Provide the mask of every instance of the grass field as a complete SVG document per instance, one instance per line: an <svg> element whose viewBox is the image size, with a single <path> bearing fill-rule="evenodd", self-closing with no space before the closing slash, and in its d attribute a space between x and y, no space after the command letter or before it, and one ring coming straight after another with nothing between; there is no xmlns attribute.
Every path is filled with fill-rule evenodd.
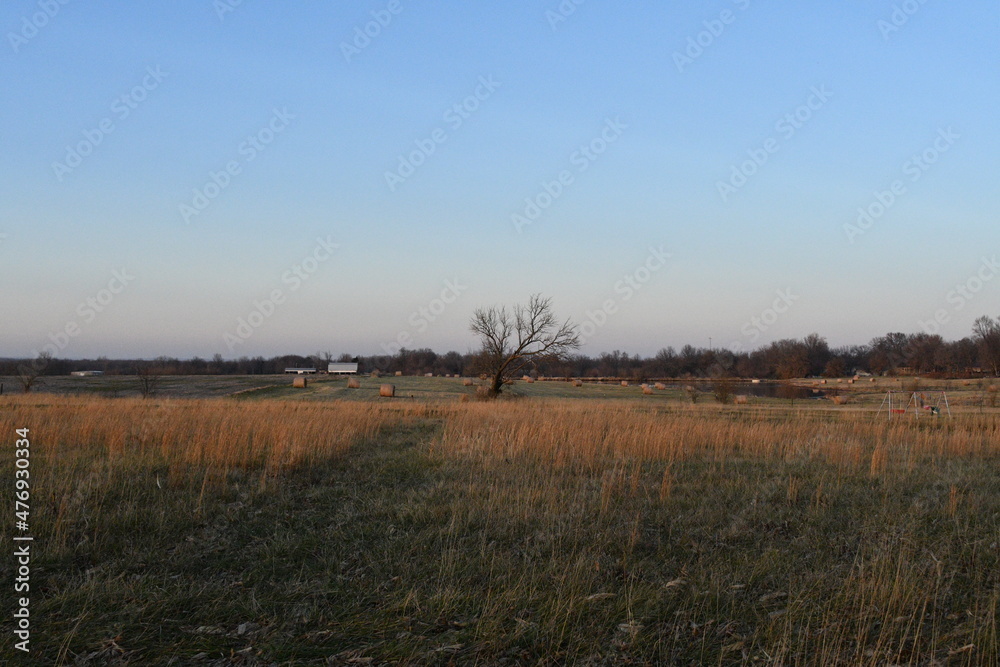
<svg viewBox="0 0 1000 667"><path fill-rule="evenodd" d="M362 378L362 389L347 390L343 378L312 381L307 390L291 390L289 377L250 380L180 379L156 399L109 398L95 377L92 391L70 396L69 390L0 397L0 433L12 452L16 428L32 429L32 655L24 664L240 665L331 664L997 664L1000 587L1000 413L976 402L978 388L954 384L955 418L875 420L879 389L848 404L760 399L749 405L720 406L707 397L693 405L674 389L645 397L637 387L518 384L519 399L461 402L472 390L451 378ZM0 656L14 656L10 614L3 615ZM375 399L378 383L395 382L398 399ZM0 577L13 581L13 558L0 558ZM6 536L14 531L11 511L0 522ZM13 480L13 454L0 467Z"/></svg>

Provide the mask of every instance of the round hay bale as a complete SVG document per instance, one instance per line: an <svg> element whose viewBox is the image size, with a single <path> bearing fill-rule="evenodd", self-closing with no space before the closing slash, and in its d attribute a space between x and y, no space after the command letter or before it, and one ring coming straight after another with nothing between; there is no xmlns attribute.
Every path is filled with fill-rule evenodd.
<svg viewBox="0 0 1000 667"><path fill-rule="evenodd" d="M380 372L376 369L377 370L373 370L370 374L370 377L376 378L380 377Z"/></svg>
<svg viewBox="0 0 1000 667"><path fill-rule="evenodd" d="M395 397L395 385L391 384L383 384L380 386L379 395L381 397Z"/></svg>
<svg viewBox="0 0 1000 667"><path fill-rule="evenodd" d="M355 378L350 378L347 383L347 388L355 389L360 388L360 383L359 379Z"/></svg>
<svg viewBox="0 0 1000 667"><path fill-rule="evenodd" d="M473 386L474 384L473 380L469 379L464 379L463 382L463 386Z"/></svg>
<svg viewBox="0 0 1000 667"><path fill-rule="evenodd" d="M525 382L530 384L535 382L534 378L529 377L531 376L526 376L525 378Z"/></svg>
<svg viewBox="0 0 1000 667"><path fill-rule="evenodd" d="M621 381L621 386L626 387L630 386L629 385L629 382L625 380Z"/></svg>
<svg viewBox="0 0 1000 667"><path fill-rule="evenodd" d="M295 377L293 380L293 388L307 388L307 378L303 377Z"/></svg>
<svg viewBox="0 0 1000 667"><path fill-rule="evenodd" d="M749 397L746 395L737 395L734 399L735 404L741 405L745 405L749 403Z"/></svg>
<svg viewBox="0 0 1000 667"><path fill-rule="evenodd" d="M653 386L658 390L664 390L668 387L663 383L658 382Z"/></svg>
<svg viewBox="0 0 1000 667"><path fill-rule="evenodd" d="M432 377L435 375L432 373L425 373L425 377Z"/></svg>
<svg viewBox="0 0 1000 667"><path fill-rule="evenodd" d="M574 387L581 387L583 386L583 382L580 380L574 380L572 383Z"/></svg>
<svg viewBox="0 0 1000 667"><path fill-rule="evenodd" d="M643 394L647 395L651 395L654 394L654 389L651 387L647 386L643 386L642 391L643 389Z"/></svg>
<svg viewBox="0 0 1000 667"><path fill-rule="evenodd" d="M874 378L870 378L870 383L876 383L877 381L877 379L873 377Z"/></svg>
<svg viewBox="0 0 1000 667"><path fill-rule="evenodd" d="M401 371L395 371L395 376L397 377L401 377L403 374L403 372Z"/></svg>

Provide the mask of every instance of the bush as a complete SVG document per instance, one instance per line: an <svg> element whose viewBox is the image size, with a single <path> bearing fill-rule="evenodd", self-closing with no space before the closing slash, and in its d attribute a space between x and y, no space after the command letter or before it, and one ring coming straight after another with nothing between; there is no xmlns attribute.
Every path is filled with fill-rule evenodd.
<svg viewBox="0 0 1000 667"><path fill-rule="evenodd" d="M716 380L713 387L713 391L716 401L722 404L729 404L732 399L732 382L727 378L721 378Z"/></svg>

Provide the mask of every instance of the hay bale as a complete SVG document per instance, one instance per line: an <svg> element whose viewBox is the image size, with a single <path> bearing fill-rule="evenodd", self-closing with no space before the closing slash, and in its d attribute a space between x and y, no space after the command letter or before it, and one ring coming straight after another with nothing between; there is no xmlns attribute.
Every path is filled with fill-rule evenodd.
<svg viewBox="0 0 1000 667"><path fill-rule="evenodd" d="M749 397L746 395L736 395L734 399L735 404L744 405L749 403Z"/></svg>
<svg viewBox="0 0 1000 667"><path fill-rule="evenodd" d="M370 374L370 377L376 378L380 377L380 372L376 369L377 370L373 370Z"/></svg>
<svg viewBox="0 0 1000 667"><path fill-rule="evenodd" d="M347 388L355 389L360 388L360 383L359 379L355 378L350 378L347 383Z"/></svg>
<svg viewBox="0 0 1000 667"><path fill-rule="evenodd" d="M667 386L663 383L658 382L653 386L658 390L666 390Z"/></svg>
<svg viewBox="0 0 1000 667"><path fill-rule="evenodd" d="M583 384L582 380L574 380L572 383L574 387L581 387L584 385Z"/></svg>
<svg viewBox="0 0 1000 667"><path fill-rule="evenodd" d="M830 398L836 405L844 405L850 402L848 396L842 396L838 395Z"/></svg>
<svg viewBox="0 0 1000 667"><path fill-rule="evenodd" d="M473 386L474 384L473 380L469 379L464 379L463 382L463 386Z"/></svg>
<svg viewBox="0 0 1000 667"><path fill-rule="evenodd" d="M621 381L621 386L626 387L630 386L629 385L629 382L625 380Z"/></svg>
<svg viewBox="0 0 1000 667"><path fill-rule="evenodd" d="M643 394L647 395L651 395L654 393L654 389L651 387L647 386L643 386L642 391L643 389Z"/></svg>
<svg viewBox="0 0 1000 667"><path fill-rule="evenodd" d="M293 388L307 388L307 377L295 377L293 380Z"/></svg>
<svg viewBox="0 0 1000 667"><path fill-rule="evenodd" d="M876 383L877 381L877 379L873 377L871 378L870 379L870 383Z"/></svg>
<svg viewBox="0 0 1000 667"><path fill-rule="evenodd" d="M402 371L395 371L395 375L396 377L400 377L403 375Z"/></svg>
<svg viewBox="0 0 1000 667"><path fill-rule="evenodd" d="M381 397L395 397L395 385L391 384L383 384L380 386L379 395Z"/></svg>
<svg viewBox="0 0 1000 667"><path fill-rule="evenodd" d="M534 378L529 377L531 376L526 376L525 378L525 382L530 384L535 382Z"/></svg>
<svg viewBox="0 0 1000 667"><path fill-rule="evenodd" d="M425 373L424 376L427 377L432 377L435 375L432 373Z"/></svg>

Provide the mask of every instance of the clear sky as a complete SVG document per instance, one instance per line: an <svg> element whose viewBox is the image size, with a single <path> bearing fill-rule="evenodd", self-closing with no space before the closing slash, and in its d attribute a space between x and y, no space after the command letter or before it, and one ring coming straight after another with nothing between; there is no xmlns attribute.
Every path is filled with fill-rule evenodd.
<svg viewBox="0 0 1000 667"><path fill-rule="evenodd" d="M757 346L772 340L820 332L834 344L861 343L889 331L914 332L937 314L946 339L965 337L977 315L1000 315L1000 186L1000 48L1000 5L994 0L769 3L747 0L696 3L516 2L499 4L447 2L280 3L259 1L98 2L6 0L0 8L0 236L0 356L26 356L55 343L61 357L250 356L293 352L376 353L399 346L465 351L475 346L466 324L476 306L524 302L533 291L552 297L557 315L588 323L584 353L620 349L647 355L666 345Z"/></svg>

